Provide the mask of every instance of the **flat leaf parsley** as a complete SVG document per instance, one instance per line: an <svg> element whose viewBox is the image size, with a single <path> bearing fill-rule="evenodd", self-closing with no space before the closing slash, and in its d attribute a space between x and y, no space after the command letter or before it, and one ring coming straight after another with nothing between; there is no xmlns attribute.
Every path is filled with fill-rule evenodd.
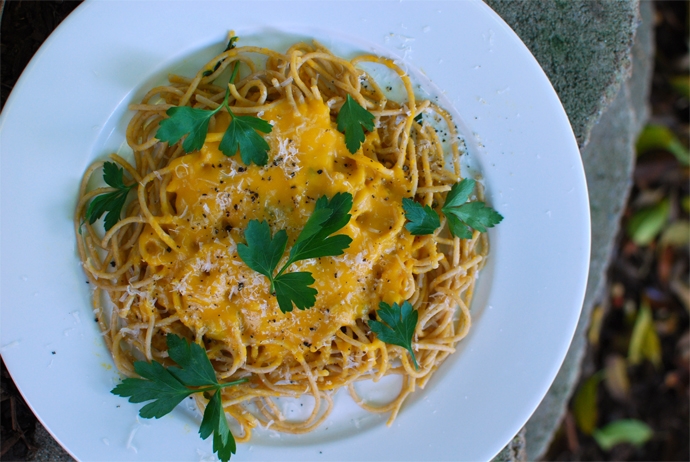
<svg viewBox="0 0 690 462"><path fill-rule="evenodd" d="M365 109L354 99L348 94L345 102L341 108L337 118L337 127L339 131L345 135L346 145L350 153L356 153L365 139L364 130L373 131L375 116Z"/></svg>
<svg viewBox="0 0 690 462"><path fill-rule="evenodd" d="M252 116L236 116L228 106L229 94L228 87L222 104L212 110L200 109L187 106L171 107L165 112L170 118L162 120L156 134L156 139L171 144L177 143L186 134L182 147L187 153L201 149L206 139L209 121L213 115L225 108L231 117L231 121L220 143L219 148L224 155L231 157L239 151L243 162L247 165L254 164L261 166L267 165L269 145L257 131L269 134L272 130L272 125L262 119ZM233 81L239 66L235 65L230 82Z"/></svg>
<svg viewBox="0 0 690 462"><path fill-rule="evenodd" d="M311 308L315 303L317 291L311 286L315 281L310 272L295 272L285 273L289 266L298 261L315 258L341 255L353 240L345 234L331 235L347 225L351 217L349 213L353 199L351 193L338 193L329 201L325 195L317 200L314 211L310 216L289 253L288 260L276 274L276 268L284 253L288 237L285 230L278 230L272 238L269 225L266 221L250 220L245 231L246 244L238 244L237 249L240 258L252 269L264 275L269 279L271 292L275 294L282 313L293 311L293 304L299 309Z"/></svg>
<svg viewBox="0 0 690 462"><path fill-rule="evenodd" d="M481 201L468 201L470 195L475 188L476 182L471 179L465 179L453 185L447 196L444 204L441 210L446 217L451 235L465 239L471 239L473 229L482 232L486 232L488 228L495 226L503 220L503 216ZM421 235L432 234L440 225L438 213L429 206L424 206L408 198L403 198L403 208L408 222L404 227L414 235Z"/></svg>
<svg viewBox="0 0 690 462"><path fill-rule="evenodd" d="M454 184L447 196L444 205L441 209L448 221L450 231L453 236L468 239L472 237L472 229L482 232L486 232L488 228L492 227L499 223L503 220L503 216L490 207L486 206L485 202L477 201L467 202L471 193L475 187L475 181L471 179L463 179L461 182Z"/></svg>
<svg viewBox="0 0 690 462"><path fill-rule="evenodd" d="M417 323L418 319L418 312L414 310L410 302L406 300L400 307L396 302L391 306L384 302L380 302L379 308L376 312L383 322L372 320L368 321L370 329L377 335L378 339L386 343L400 346L408 350L411 356L415 369L419 369L412 347L412 341Z"/></svg>
<svg viewBox="0 0 690 462"><path fill-rule="evenodd" d="M123 179L123 169L113 162L105 162L103 168L103 179L114 191L102 194L95 197L90 203L86 212L86 217L90 224L94 223L105 213L104 227L106 231L113 227L120 219L122 208L124 207L129 191L138 185L136 182L128 186L125 185Z"/></svg>
<svg viewBox="0 0 690 462"><path fill-rule="evenodd" d="M411 199L407 198L403 198L403 207L406 217L410 221L404 226L413 235L424 235L433 233L440 225L440 219L437 213L428 205L423 206Z"/></svg>
<svg viewBox="0 0 690 462"><path fill-rule="evenodd" d="M221 400L221 388L237 385L248 381L248 378L221 384L217 380L214 369L204 349L199 345L173 334L167 334L168 356L180 366L167 368L157 361L134 361L135 372L144 378L126 378L110 392L116 395L129 398L128 402L137 403L152 401L140 409L139 414L142 418L159 418L169 413L184 399L194 393L213 393L204 412L199 432L202 439L206 439L213 433L213 449L221 461L227 462L236 451L236 443L229 428Z"/></svg>

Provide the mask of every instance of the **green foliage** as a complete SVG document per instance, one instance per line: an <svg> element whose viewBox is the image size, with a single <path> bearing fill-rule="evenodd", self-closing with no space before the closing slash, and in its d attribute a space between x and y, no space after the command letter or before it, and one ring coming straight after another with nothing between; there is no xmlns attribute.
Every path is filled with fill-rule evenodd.
<svg viewBox="0 0 690 462"><path fill-rule="evenodd" d="M579 388L575 396L573 403L573 412L576 424L581 431L585 434L590 435L596 427L598 419L598 409L597 405L598 395L598 386L602 379L602 373L596 373L588 378Z"/></svg>
<svg viewBox="0 0 690 462"><path fill-rule="evenodd" d="M628 353L628 362L633 365L641 363L644 360L648 360L657 367L661 367L661 346L660 341L655 329L651 310L647 302L643 302L637 314L630 341Z"/></svg>
<svg viewBox="0 0 690 462"><path fill-rule="evenodd" d="M446 198L442 211L447 219L450 231L453 236L469 240L472 236L472 229L482 232L486 232L488 228L492 227L501 222L504 218L500 214L480 201L467 202L470 195L474 190L476 182L471 179L465 179L453 185Z"/></svg>
<svg viewBox="0 0 690 462"><path fill-rule="evenodd" d="M113 162L105 162L103 168L103 180L110 186L116 190L99 195L92 199L86 211L86 217L90 224L94 223L105 213L104 227L106 231L112 228L120 219L121 213L126 201L129 191L136 187L137 183L127 186L124 185L123 176L123 169Z"/></svg>
<svg viewBox="0 0 690 462"><path fill-rule="evenodd" d="M179 367L165 367L157 361L148 362L138 361L134 363L135 370L142 378L126 378L110 392L116 395L129 398L128 402L137 403L152 401L140 409L139 414L142 418L160 418L169 413L184 399L194 393L214 393L205 409L199 432L202 440L214 433L213 448L222 462L227 462L236 451L236 444L227 422L221 399L221 389L229 386L233 386L246 382L248 378L222 384L218 382L213 368L204 349L199 345L169 333L166 338L169 356Z"/></svg>
<svg viewBox="0 0 690 462"><path fill-rule="evenodd" d="M227 88L222 105L212 110L193 108L186 106L169 108L166 112L169 118L162 120L155 136L161 141L173 144L178 142L182 137L186 136L182 146L186 153L201 149L205 142L211 117L225 108L231 117L231 121L218 147L224 155L231 157L239 151L243 162L247 165L254 163L260 166L267 165L269 145L266 140L256 132L270 133L273 125L255 116L235 116L228 104L229 90ZM236 65L230 81L234 80L238 67Z"/></svg>
<svg viewBox="0 0 690 462"><path fill-rule="evenodd" d="M276 268L282 257L287 243L287 233L280 229L272 238L268 223L264 221L250 220L245 233L246 244L237 245L239 257L252 269L267 277L271 285L271 291L275 293L280 308L283 313L292 311L294 304L299 309L311 308L315 303L317 291L310 286L315 282L310 272L299 272L285 273L289 266L298 261L314 258L341 255L353 240L345 234L331 235L346 226L351 217L352 197L351 193L338 193L329 201L325 195L317 200L314 211L309 217L290 252L287 261L279 271L274 275Z"/></svg>
<svg viewBox="0 0 690 462"><path fill-rule="evenodd" d="M673 154L682 164L686 166L690 165L690 153L677 136L667 126L651 124L644 127L637 140L636 149L638 156L656 149L665 150Z"/></svg>
<svg viewBox="0 0 690 462"><path fill-rule="evenodd" d="M339 131L345 135L346 145L350 153L354 154L359 150L361 145L365 141L364 129L370 131L374 131L374 115L365 109L354 99L348 94L345 102L341 108L337 118L337 127Z"/></svg>
<svg viewBox="0 0 690 462"><path fill-rule="evenodd" d="M408 222L404 227L413 235L423 235L432 234L440 225L440 219L437 213L432 208L427 205L423 206L411 199L407 198L403 198L403 208Z"/></svg>
<svg viewBox="0 0 690 462"><path fill-rule="evenodd" d="M376 312L382 322L375 320L368 321L369 327L377 336L383 342L403 347L410 353L415 369L419 368L412 346L412 342L418 319L418 312L414 310L410 302L406 300L400 307L396 302L391 306L384 302L380 302L379 308Z"/></svg>
<svg viewBox="0 0 690 462"><path fill-rule="evenodd" d="M649 245L663 229L667 222L670 210L670 203L668 199L664 199L655 205L641 209L632 215L628 223L626 230L631 239L638 245Z"/></svg>
<svg viewBox="0 0 690 462"><path fill-rule="evenodd" d="M628 443L636 446L640 446L647 442L653 435L653 430L648 425L641 421L633 419L623 419L612 422L600 429L595 430L592 435L597 443L603 450L608 451L618 444L623 443Z"/></svg>
<svg viewBox="0 0 690 462"><path fill-rule="evenodd" d="M250 268L271 279L274 271L285 249L288 237L285 230L278 231L275 236L271 237L270 228L266 221L250 220L244 234L246 240L246 244L238 244L237 250L240 257Z"/></svg>
<svg viewBox="0 0 690 462"><path fill-rule="evenodd" d="M474 190L476 182L470 179L464 179L453 185L448 193L444 204L441 210L446 217L451 235L465 239L471 239L473 229L482 232L486 232L488 228L495 226L503 220L503 216L481 201L468 201L471 194ZM440 225L440 219L438 213L429 206L423 206L408 198L403 198L403 207L408 222L404 227L414 235L425 235L432 234Z"/></svg>
<svg viewBox="0 0 690 462"><path fill-rule="evenodd" d="M256 132L270 133L273 130L271 124L259 118L252 116L236 116L228 109L231 114L232 120L220 143L219 148L226 156L232 156L239 151L243 162L247 165L254 163L260 166L266 165L268 158L268 151L270 148L265 139Z"/></svg>

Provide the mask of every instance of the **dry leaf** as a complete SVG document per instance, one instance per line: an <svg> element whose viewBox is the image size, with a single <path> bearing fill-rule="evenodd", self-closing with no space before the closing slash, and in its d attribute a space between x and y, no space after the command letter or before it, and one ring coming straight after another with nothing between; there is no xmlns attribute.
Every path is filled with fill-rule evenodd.
<svg viewBox="0 0 690 462"><path fill-rule="evenodd" d="M661 347L659 339L654 326L651 310L646 300L640 307L637 314L630 341L628 355L628 359L631 365L635 365L640 363L645 359L650 361L657 367L661 367Z"/></svg>
<svg viewBox="0 0 690 462"><path fill-rule="evenodd" d="M624 401L628 399L630 390L630 383L627 371L627 361L621 356L617 354L612 354L606 358L606 363L604 383L609 394L614 398L620 401Z"/></svg>

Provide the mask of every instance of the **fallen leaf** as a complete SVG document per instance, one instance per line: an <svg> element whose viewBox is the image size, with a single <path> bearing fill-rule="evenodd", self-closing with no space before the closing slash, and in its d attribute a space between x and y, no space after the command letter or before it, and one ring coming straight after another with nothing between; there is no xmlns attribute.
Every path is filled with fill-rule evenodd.
<svg viewBox="0 0 690 462"><path fill-rule="evenodd" d="M603 450L608 451L618 444L623 443L628 443L639 447L648 441L653 435L653 430L645 423L639 420L631 419L625 419L616 421L610 423L603 428L594 430L592 435L598 444Z"/></svg>
<svg viewBox="0 0 690 462"><path fill-rule="evenodd" d="M668 199L664 199L655 205L643 208L634 213L630 219L626 228L629 236L636 244L642 246L649 245L663 229L668 219L670 208L670 204Z"/></svg>
<svg viewBox="0 0 690 462"><path fill-rule="evenodd" d="M660 244L664 247L668 246L677 247L687 246L690 242L690 221L686 220L679 220L668 225L663 231L660 238Z"/></svg>
<svg viewBox="0 0 690 462"><path fill-rule="evenodd" d="M598 419L598 408L597 404L598 392L598 386L603 377L601 371L591 376L581 385L576 394L573 403L573 413L577 426L585 434L590 436L596 427Z"/></svg>
<svg viewBox="0 0 690 462"><path fill-rule="evenodd" d="M599 344L600 334L604 317L604 308L602 305L598 305L593 308L593 310L590 321L590 325L588 331L588 340L591 346L595 346Z"/></svg>
<svg viewBox="0 0 690 462"><path fill-rule="evenodd" d="M668 127L661 125L650 124L643 129L638 138L636 146L636 151L638 156L654 149L662 149L671 153L684 165L690 165L690 154L687 148L683 145L679 139Z"/></svg>
<svg viewBox="0 0 690 462"><path fill-rule="evenodd" d="M628 399L630 390L630 383L627 370L627 361L621 355L615 354L607 356L605 371L604 384L607 390L612 397L620 401L625 401Z"/></svg>
<svg viewBox="0 0 690 462"><path fill-rule="evenodd" d="M661 347L659 339L654 327L653 317L648 303L644 301L638 310L630 341L628 353L628 360L632 366L640 363L644 360L649 360L656 367L661 367Z"/></svg>

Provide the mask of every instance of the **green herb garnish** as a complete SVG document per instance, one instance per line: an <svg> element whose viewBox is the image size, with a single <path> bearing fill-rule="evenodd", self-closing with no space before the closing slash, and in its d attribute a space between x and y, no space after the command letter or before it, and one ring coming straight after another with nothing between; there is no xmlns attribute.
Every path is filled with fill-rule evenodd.
<svg viewBox="0 0 690 462"><path fill-rule="evenodd" d="M351 193L338 193L329 201L325 195L317 200L314 211L310 216L289 253L288 260L276 274L276 268L283 255L288 237L285 230L280 230L272 237L267 221L250 220L245 231L246 244L238 244L237 248L240 258L252 269L264 275L269 279L271 292L275 294L282 313L293 311L293 304L299 309L311 308L315 303L317 290L309 286L315 282L310 272L297 272L285 273L289 266L298 261L315 258L341 255L353 240L345 234L331 235L346 226L351 217L349 213L353 199Z"/></svg>
<svg viewBox="0 0 690 462"><path fill-rule="evenodd" d="M499 223L503 220L503 216L490 207L486 206L485 202L477 201L467 202L471 193L475 187L475 181L471 179L465 179L453 185L446 198L444 205L441 209L447 219L450 231L453 236L468 239L472 238L472 229L482 232L486 232L488 228L492 227Z"/></svg>
<svg viewBox="0 0 690 462"><path fill-rule="evenodd" d="M346 145L350 153L354 154L359 150L361 145L365 141L364 128L372 132L374 128L374 115L365 109L354 99L348 94L345 102L341 108L337 118L337 127L339 131L345 135Z"/></svg>
<svg viewBox="0 0 690 462"><path fill-rule="evenodd" d="M469 197L475 187L476 182L471 179L465 179L453 185L446 198L442 210L448 222L450 232L453 236L469 240L472 236L472 228L483 233L503 220L503 216L481 201L474 201L468 202ZM408 223L404 226L414 235L424 235L433 233L440 225L439 214L428 206L423 206L408 198L403 198L403 206Z"/></svg>
<svg viewBox="0 0 690 462"><path fill-rule="evenodd" d="M177 143L186 134L182 147L187 153L201 149L206 139L209 121L213 115L225 108L231 117L231 121L220 143L219 148L224 155L231 157L239 150L243 162L247 165L254 163L260 166L267 165L269 145L266 141L257 131L270 134L273 125L257 117L251 116L236 116L228 106L229 92L228 87L222 104L212 110L201 109L185 106L169 108L165 113L170 117L161 121L155 137L162 141L171 144ZM235 65L230 82L234 80L239 66Z"/></svg>
<svg viewBox="0 0 690 462"><path fill-rule="evenodd" d="M105 213L104 227L106 231L113 227L120 219L121 213L126 201L127 196L130 190L136 187L136 182L129 186L125 186L123 180L123 169L113 162L105 162L103 168L103 180L110 186L116 190L99 195L92 199L86 211L86 217L91 225Z"/></svg>
<svg viewBox="0 0 690 462"><path fill-rule="evenodd" d="M199 431L201 438L205 439L213 433L213 449L221 461L227 462L236 451L236 443L229 428L221 400L221 389L247 382L247 378L221 384L217 380L214 369L204 349L199 345L173 334L168 334L166 338L169 356L179 367L171 367L167 368L157 361L134 361L135 372L144 378L126 378L110 392L116 395L129 398L129 402L136 403L151 401L140 409L139 414L142 418L159 418L169 413L185 398L195 393L213 394L205 409Z"/></svg>
<svg viewBox="0 0 690 462"><path fill-rule="evenodd" d="M406 300L400 307L396 302L391 306L384 302L380 302L379 308L376 312L383 322L372 320L368 321L369 327L377 336L382 341L386 343L400 346L408 350L411 356L415 369L419 369L412 347L412 341L418 318L418 312L414 310L410 302Z"/></svg>
<svg viewBox="0 0 690 462"><path fill-rule="evenodd" d="M404 227L413 235L421 235L432 234L440 225L440 219L438 214L428 205L423 206L411 199L407 198L403 198L403 207L407 220L410 220Z"/></svg>

